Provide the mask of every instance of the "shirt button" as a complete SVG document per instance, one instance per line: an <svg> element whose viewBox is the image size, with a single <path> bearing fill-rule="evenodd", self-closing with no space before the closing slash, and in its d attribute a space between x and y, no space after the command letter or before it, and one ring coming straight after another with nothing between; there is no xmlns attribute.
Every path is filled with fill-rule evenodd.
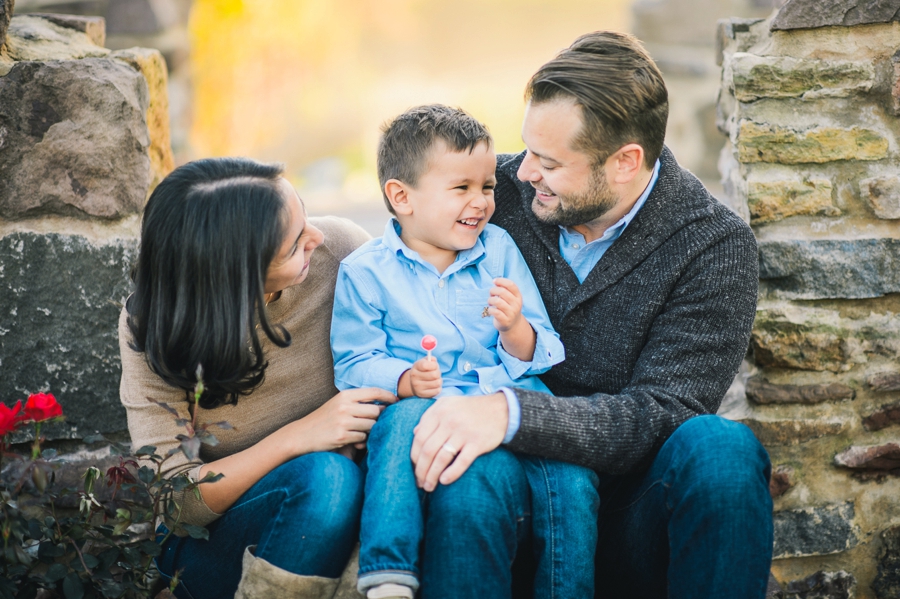
<svg viewBox="0 0 900 599"><path fill-rule="evenodd" d="M440 279L439 282L439 287L442 288L444 287L445 283L444 279Z"/></svg>
<svg viewBox="0 0 900 599"><path fill-rule="evenodd" d="M469 372L472 368L471 364L468 362L467 361L464 365L464 370L465 372Z"/></svg>
<svg viewBox="0 0 900 599"><path fill-rule="evenodd" d="M575 243L576 244L572 244L572 246L574 249L578 249L580 248L579 244Z"/></svg>

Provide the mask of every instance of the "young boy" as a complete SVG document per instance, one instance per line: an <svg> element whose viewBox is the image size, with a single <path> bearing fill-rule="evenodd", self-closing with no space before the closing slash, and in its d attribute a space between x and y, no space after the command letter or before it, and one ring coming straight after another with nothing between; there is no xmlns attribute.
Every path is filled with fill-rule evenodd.
<svg viewBox="0 0 900 599"><path fill-rule="evenodd" d="M378 151L379 177L387 207L393 215L382 238L367 243L342 261L336 289L331 338L338 389L378 386L406 399L385 409L368 438L368 471L362 517L358 588L370 599L413 597L419 585L419 550L424 530L422 511L425 492L417 488L410 453L414 427L435 396L491 393L511 387L548 391L536 376L564 359L564 349L550 323L533 278L514 243L504 230L486 223L493 212L496 159L489 134L482 124L461 110L435 105L412 108L385 127ZM518 455L532 490L533 533L538 561L535 597L593 597L593 573L598 501L596 474L583 467ZM430 359L420 345L425 334L433 335L438 343ZM443 450L459 452L447 443Z"/></svg>

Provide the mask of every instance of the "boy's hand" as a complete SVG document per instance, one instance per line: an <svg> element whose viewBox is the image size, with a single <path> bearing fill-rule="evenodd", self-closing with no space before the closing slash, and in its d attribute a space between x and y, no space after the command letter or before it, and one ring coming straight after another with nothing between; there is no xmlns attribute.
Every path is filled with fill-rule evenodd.
<svg viewBox="0 0 900 599"><path fill-rule="evenodd" d="M438 395L442 388L442 379L437 361L433 357L430 359L426 357L415 362L410 370L406 371L401 377L400 384L400 392L401 396L407 396L403 392L405 387L404 382L408 384L411 392L408 396L412 396L427 398L432 398Z"/></svg>
<svg viewBox="0 0 900 599"><path fill-rule="evenodd" d="M488 312L493 318L493 324L498 331L505 332L514 328L522 318L522 306L523 302L521 293L516 285L511 280L503 278L497 278L493 281L495 286L490 289L489 305Z"/></svg>

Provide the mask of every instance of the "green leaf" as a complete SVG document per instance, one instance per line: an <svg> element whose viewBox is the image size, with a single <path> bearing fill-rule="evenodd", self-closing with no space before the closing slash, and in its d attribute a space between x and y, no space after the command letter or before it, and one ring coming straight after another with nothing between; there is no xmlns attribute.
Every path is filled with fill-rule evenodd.
<svg viewBox="0 0 900 599"><path fill-rule="evenodd" d="M181 524L182 528L194 539L201 539L208 540L209 536L208 530L202 527L188 524Z"/></svg>
<svg viewBox="0 0 900 599"><path fill-rule="evenodd" d="M142 466L138 471L138 478L146 484L150 484L153 480L155 476L155 472L147 466Z"/></svg>
<svg viewBox="0 0 900 599"><path fill-rule="evenodd" d="M69 573L63 580L63 591L66 599L82 599L84 595L84 590L82 582L77 574L73 573Z"/></svg>
<svg viewBox="0 0 900 599"><path fill-rule="evenodd" d="M83 560L85 564L88 568L92 570L96 568L101 562L93 555L89 554L83 554Z"/></svg>
<svg viewBox="0 0 900 599"><path fill-rule="evenodd" d="M58 453L56 449L52 448L42 450L41 454L44 459L50 460L56 457Z"/></svg>
<svg viewBox="0 0 900 599"><path fill-rule="evenodd" d="M152 557L156 557L160 555L162 551L160 545L153 541L149 540L144 540L140 545L141 550L146 554Z"/></svg>
<svg viewBox="0 0 900 599"><path fill-rule="evenodd" d="M155 454L157 447L149 445L145 445L140 448L133 454L138 457L147 456L151 456Z"/></svg>
<svg viewBox="0 0 900 599"><path fill-rule="evenodd" d="M172 485L174 491L179 492L184 490L190 486L192 482L188 476L184 475L180 475L171 479Z"/></svg>
<svg viewBox="0 0 900 599"><path fill-rule="evenodd" d="M36 540L40 540L43 536L43 532L41 528L40 524L37 519L32 519L28 521L28 530L30 538Z"/></svg>
<svg viewBox="0 0 900 599"><path fill-rule="evenodd" d="M107 441L103 435L99 433L95 433L86 436L82 439L84 443L91 444Z"/></svg>
<svg viewBox="0 0 900 599"><path fill-rule="evenodd" d="M68 572L68 568L64 564L60 563L54 563L49 567L45 576L45 580L52 583L60 580L64 578Z"/></svg>
<svg viewBox="0 0 900 599"><path fill-rule="evenodd" d="M189 460L194 461L198 459L201 445L201 440L196 437L186 437L181 441L180 446L182 451Z"/></svg>

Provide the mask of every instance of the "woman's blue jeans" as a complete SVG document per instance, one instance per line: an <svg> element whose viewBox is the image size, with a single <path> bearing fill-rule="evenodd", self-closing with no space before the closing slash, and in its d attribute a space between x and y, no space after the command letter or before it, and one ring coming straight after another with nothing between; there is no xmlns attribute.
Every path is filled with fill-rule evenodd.
<svg viewBox="0 0 900 599"><path fill-rule="evenodd" d="M599 540L596 561L596 597L627 597L631 599L678 599L718 597L763 599L771 561L773 537L772 504L768 489L769 457L747 427L715 416L699 416L686 422L666 441L648 470L635 476L602 476L600 490ZM515 457L502 449L480 457L457 483L438 487L429 499L425 543L421 597L426 598L530 597L531 581L535 570L520 560L533 561L525 550L516 567L515 593L509 568L531 529L528 486L523 472L515 467Z"/></svg>
<svg viewBox="0 0 900 599"><path fill-rule="evenodd" d="M412 397L387 407L370 433L366 493L362 516L359 590L391 581L417 589L422 576L418 566L425 537L424 570L426 580L430 580L428 563L436 551L445 556L446 549L439 546L452 534L453 555L440 560L463 564L497 556L496 567L507 571L507 581L512 557L501 558L506 547L515 550L520 532L519 522L533 525L534 553L536 558L535 595L544 598L588 599L593 596L593 564L597 538L598 476L587 468L528 456L515 457L502 449L480 457L460 480L429 495L417 488L410 456L414 428L433 401ZM458 571L454 581L445 583L457 589L423 585L420 597L453 596L463 585L474 585L482 597L502 596L493 593L510 594L508 581L505 590L487 591L494 579L468 579ZM504 513L496 539L480 539L481 534L463 525L471 522L479 526L480 517L490 518L498 508ZM458 486L463 490L456 500L466 507L449 518L433 499ZM482 461L489 461L486 471L495 473L490 479L479 476ZM510 473L495 472L493 468L510 469ZM504 510L503 502L513 509L513 513ZM497 529L497 524L489 521L486 526ZM513 480L523 477L527 485L522 484Z"/></svg>
<svg viewBox="0 0 900 599"><path fill-rule="evenodd" d="M241 576L243 552L247 546L256 545L255 555L288 572L334 578L340 576L357 541L363 490L363 474L354 462L338 454L323 452L300 456L276 468L251 487L226 513L208 526L209 540L173 536L163 545L163 553L156 559L158 568L165 577L171 578L178 569L182 571L175 597L197 599L233 597Z"/></svg>

